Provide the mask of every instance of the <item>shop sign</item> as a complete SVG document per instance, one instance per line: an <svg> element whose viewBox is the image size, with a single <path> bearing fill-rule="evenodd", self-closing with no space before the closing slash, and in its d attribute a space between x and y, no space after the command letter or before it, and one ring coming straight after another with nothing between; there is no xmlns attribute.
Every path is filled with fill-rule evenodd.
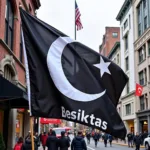
<svg viewBox="0 0 150 150"><path fill-rule="evenodd" d="M43 124L61 124L61 120L59 119L54 119L44 118L40 118L40 123Z"/></svg>

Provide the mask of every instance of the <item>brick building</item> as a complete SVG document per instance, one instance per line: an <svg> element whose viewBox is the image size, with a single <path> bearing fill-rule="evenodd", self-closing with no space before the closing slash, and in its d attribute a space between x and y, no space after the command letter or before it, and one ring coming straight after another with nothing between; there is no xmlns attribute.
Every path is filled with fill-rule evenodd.
<svg viewBox="0 0 150 150"><path fill-rule="evenodd" d="M99 47L99 51L101 55L102 53L102 55L107 57L110 52L115 44L115 43L120 41L120 28L118 27L106 27L105 30L105 34L103 36L102 43Z"/></svg>
<svg viewBox="0 0 150 150"><path fill-rule="evenodd" d="M26 93L25 76L25 69L23 59L22 42L20 34L21 28L21 23L19 9L19 5L22 5L23 9L29 12L34 16L36 11L40 6L40 0L0 0L0 133L3 133L4 140L8 150L12 149L15 143L15 138L18 134L18 136L25 136L29 130L29 112L25 109L15 109L18 108L22 108L27 101Z"/></svg>

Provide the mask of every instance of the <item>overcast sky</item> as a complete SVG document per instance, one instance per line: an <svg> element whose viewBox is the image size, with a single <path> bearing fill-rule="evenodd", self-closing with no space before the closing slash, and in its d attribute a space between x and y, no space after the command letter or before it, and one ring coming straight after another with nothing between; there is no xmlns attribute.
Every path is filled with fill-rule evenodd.
<svg viewBox="0 0 150 150"><path fill-rule="evenodd" d="M120 23L116 21L116 17L124 1L125 0L77 0L77 3L81 13L81 20L84 28L82 30L78 31L77 32L77 41L79 41L93 49L97 51L98 51L99 48L98 48L102 41L103 34L105 33L105 27L108 26L119 26ZM75 14L74 7L74 0L40 0L41 2L41 6L37 13L38 17L42 20L46 22L71 37L74 38L74 12Z"/></svg>

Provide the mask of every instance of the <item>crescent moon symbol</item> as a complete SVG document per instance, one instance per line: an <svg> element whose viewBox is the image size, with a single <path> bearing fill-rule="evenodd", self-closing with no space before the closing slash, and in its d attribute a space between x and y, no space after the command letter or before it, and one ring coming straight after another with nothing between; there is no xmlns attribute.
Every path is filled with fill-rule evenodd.
<svg viewBox="0 0 150 150"><path fill-rule="evenodd" d="M138 89L139 92L142 92L142 90L140 86Z"/></svg>
<svg viewBox="0 0 150 150"><path fill-rule="evenodd" d="M47 56L47 64L49 72L54 83L57 88L62 94L71 99L77 101L87 102L88 101L92 101L103 96L106 92L106 90L103 91L103 92L96 94L88 94L78 90L79 89L74 88L67 79L65 75L62 67L61 58L63 51L66 45L70 43L75 42L69 37L59 37L53 42L49 49Z"/></svg>

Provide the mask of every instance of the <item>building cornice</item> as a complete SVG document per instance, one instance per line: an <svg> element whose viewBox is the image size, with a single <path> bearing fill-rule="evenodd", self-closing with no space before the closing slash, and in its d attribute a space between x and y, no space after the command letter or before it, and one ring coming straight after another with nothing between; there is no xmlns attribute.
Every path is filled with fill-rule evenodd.
<svg viewBox="0 0 150 150"><path fill-rule="evenodd" d="M150 39L150 27L147 29L146 30L134 43L135 50L139 49L144 43L146 41Z"/></svg>
<svg viewBox="0 0 150 150"><path fill-rule="evenodd" d="M135 90L126 95L121 97L121 100L123 100L133 95L134 95L135 91Z"/></svg>
<svg viewBox="0 0 150 150"><path fill-rule="evenodd" d="M116 42L108 55L108 58L112 57L112 56L116 51L119 46L120 48L120 42Z"/></svg>
<svg viewBox="0 0 150 150"><path fill-rule="evenodd" d="M146 110L140 111L140 110L137 112L136 113L138 117L141 117L146 115L146 113L148 117L150 114L150 109L148 109Z"/></svg>
<svg viewBox="0 0 150 150"><path fill-rule="evenodd" d="M116 18L117 21L121 21L121 19L124 15L125 14L127 9L128 9L132 2L132 0L125 0L125 1L120 10Z"/></svg>

